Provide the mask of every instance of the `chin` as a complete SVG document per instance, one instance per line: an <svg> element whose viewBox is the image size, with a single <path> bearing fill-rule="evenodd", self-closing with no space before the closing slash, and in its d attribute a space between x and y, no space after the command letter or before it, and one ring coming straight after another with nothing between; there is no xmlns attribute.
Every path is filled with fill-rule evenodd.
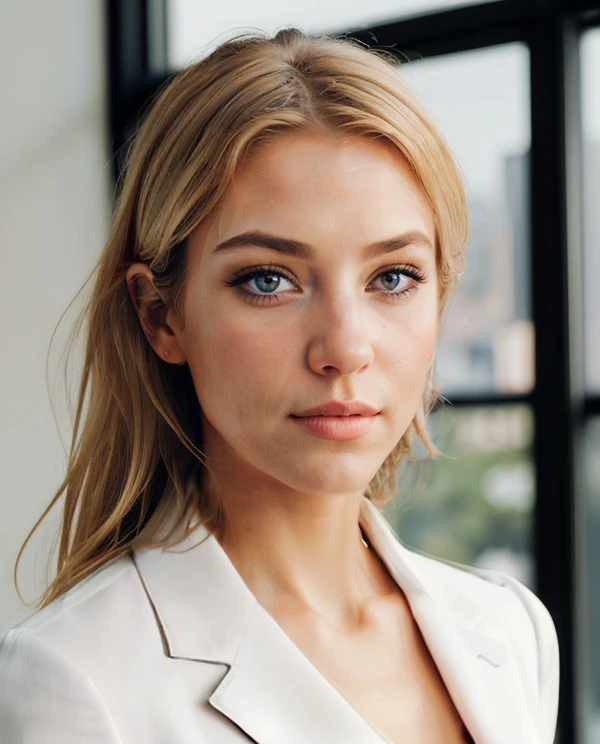
<svg viewBox="0 0 600 744"><path fill-rule="evenodd" d="M345 494L364 492L372 481L383 461L379 461L375 464L365 462L355 455L351 461L347 456L342 458L329 458L324 462L312 464L306 462L288 479L288 484L300 492L328 495Z"/></svg>

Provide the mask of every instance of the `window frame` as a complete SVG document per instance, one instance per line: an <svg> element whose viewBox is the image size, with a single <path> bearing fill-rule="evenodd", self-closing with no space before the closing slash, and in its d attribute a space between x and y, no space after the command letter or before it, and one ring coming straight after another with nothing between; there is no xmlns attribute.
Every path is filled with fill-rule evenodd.
<svg viewBox="0 0 600 744"><path fill-rule="evenodd" d="M534 423L533 461L536 473L536 503L533 514L533 553L538 594L553 615L561 650L561 693L559 713L559 741L583 743L587 726L586 694L587 674L586 582L587 558L585 543L586 503L580 476L581 438L586 420L600 413L600 394L586 394L583 376L582 266L581 153L580 36L585 30L600 25L600 0L499 0L470 6L437 11L357 30L348 29L339 31L368 45L397 54L400 60L433 57L522 41L530 51L531 129L530 170L531 257L530 262L532 320L535 328L536 381L531 393L520 395L451 396L453 407L524 404L531 406ZM109 126L114 178L118 180L126 147L141 113L171 75L167 68L167 0L107 0L107 17Z"/></svg>

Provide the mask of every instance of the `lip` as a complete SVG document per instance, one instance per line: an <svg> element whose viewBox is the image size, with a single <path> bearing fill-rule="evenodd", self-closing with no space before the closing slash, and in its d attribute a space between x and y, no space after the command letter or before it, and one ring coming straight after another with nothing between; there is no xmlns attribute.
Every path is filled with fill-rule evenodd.
<svg viewBox="0 0 600 744"><path fill-rule="evenodd" d="M348 402L336 401L332 401L316 407L292 414L293 418L300 418L321 416L328 417L360 416L371 417L376 415L381 411L369 405L360 401L352 401Z"/></svg>
<svg viewBox="0 0 600 744"><path fill-rule="evenodd" d="M368 432L379 414L379 410L365 403L359 401L347 402L340 402L334 401L317 407L305 410L300 413L293 414L289 417L308 432L314 436L327 439L341 441L357 439Z"/></svg>

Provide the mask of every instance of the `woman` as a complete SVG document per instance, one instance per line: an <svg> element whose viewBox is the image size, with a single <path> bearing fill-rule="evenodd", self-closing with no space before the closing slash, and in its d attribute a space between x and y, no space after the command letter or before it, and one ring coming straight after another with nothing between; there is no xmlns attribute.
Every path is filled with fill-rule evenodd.
<svg viewBox="0 0 600 744"><path fill-rule="evenodd" d="M100 260L87 315L87 350L71 457L63 487L65 502L57 575L35 616L8 634L0 652L0 743L68 742L169 744L258 742L290 744L407 743L548 744L553 740L557 709L558 653L553 623L540 601L514 580L494 572L477 575L410 552L399 543L376 509L395 492L397 465L410 453L415 433L433 453L424 420L434 401L433 363L440 322L462 269L467 232L466 204L457 168L443 140L392 64L354 44L285 31L273 39L246 37L229 42L176 77L155 102L133 146L109 242Z"/></svg>

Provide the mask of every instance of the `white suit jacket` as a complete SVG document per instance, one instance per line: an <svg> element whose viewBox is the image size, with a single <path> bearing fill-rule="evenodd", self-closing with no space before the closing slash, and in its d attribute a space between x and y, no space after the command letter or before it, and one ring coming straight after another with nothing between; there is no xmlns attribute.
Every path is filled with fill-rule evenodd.
<svg viewBox="0 0 600 744"><path fill-rule="evenodd" d="M380 744L384 741L329 681L313 666L251 594L216 539L200 528L186 542L169 550L151 549L114 560L8 634L0 648L0 744L245 744ZM558 648L553 622L541 602L521 584L501 574L486 571L484 579L404 548L374 507L365 498L361 516L362 529L411 604L411 610L456 707L477 744L551 744L554 737L558 697Z"/></svg>

